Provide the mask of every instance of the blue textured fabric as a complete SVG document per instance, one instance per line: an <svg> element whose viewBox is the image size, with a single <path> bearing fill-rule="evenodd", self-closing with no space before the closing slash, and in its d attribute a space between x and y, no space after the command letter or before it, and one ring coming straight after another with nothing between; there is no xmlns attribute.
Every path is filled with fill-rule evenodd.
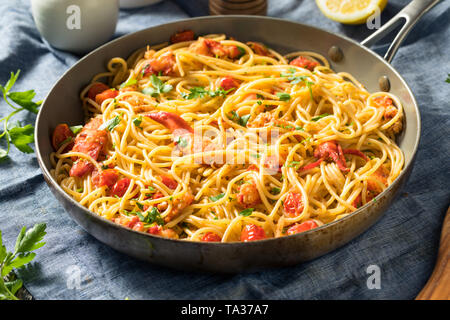
<svg viewBox="0 0 450 320"><path fill-rule="evenodd" d="M0 225L6 245L11 248L22 224L30 226L38 222L46 222L48 226L47 244L39 250L33 267L18 272L35 299L177 299L411 299L420 291L431 273L436 256L442 219L450 201L450 149L449 84L444 81L450 71L450 1L443 1L424 16L400 49L392 64L410 84L420 106L422 118L422 137L415 167L407 185L401 195L376 225L344 247L316 260L293 267L248 274L226 275L190 274L154 266L133 259L98 242L71 220L53 196L45 183L34 154L26 155L12 149L10 159L0 164ZM42 40L33 22L28 1L0 0L0 82L5 84L11 70L21 69L22 73L16 89L35 89L39 98L43 98L61 74L77 61L77 56L53 49ZM121 11L116 36L173 20L208 14L207 1L166 1L144 8ZM320 13L313 1L291 0L269 1L269 15L298 21L316 26L361 40L371 32L364 26L344 26L327 19ZM369 290L366 285L367 278L366 267L373 264L381 267L381 290ZM391 0L383 14L384 22L401 9L409 1ZM17 119L33 122L35 116L23 113ZM0 105L0 117L5 115L9 107L1 100ZM386 50L388 39L376 48L381 51ZM78 273L81 278L80 287L73 281Z"/></svg>

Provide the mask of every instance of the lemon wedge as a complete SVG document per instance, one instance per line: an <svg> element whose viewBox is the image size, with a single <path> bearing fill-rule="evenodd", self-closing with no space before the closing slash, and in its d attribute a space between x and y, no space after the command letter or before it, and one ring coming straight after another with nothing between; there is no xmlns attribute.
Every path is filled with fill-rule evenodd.
<svg viewBox="0 0 450 320"><path fill-rule="evenodd" d="M345 24L361 24L366 22L368 18L378 10L382 12L389 0L316 0L316 3L322 13L330 19Z"/></svg>

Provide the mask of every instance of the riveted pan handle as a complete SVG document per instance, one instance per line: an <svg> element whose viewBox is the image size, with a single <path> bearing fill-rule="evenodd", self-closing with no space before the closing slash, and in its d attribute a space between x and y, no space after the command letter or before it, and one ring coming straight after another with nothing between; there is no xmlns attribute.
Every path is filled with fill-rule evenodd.
<svg viewBox="0 0 450 320"><path fill-rule="evenodd" d="M403 26L388 49L384 57L385 60L390 63L404 39L416 23L422 16L424 14L441 0L413 0L395 16L370 36L361 42L362 45L369 47L390 33L395 28L404 22Z"/></svg>

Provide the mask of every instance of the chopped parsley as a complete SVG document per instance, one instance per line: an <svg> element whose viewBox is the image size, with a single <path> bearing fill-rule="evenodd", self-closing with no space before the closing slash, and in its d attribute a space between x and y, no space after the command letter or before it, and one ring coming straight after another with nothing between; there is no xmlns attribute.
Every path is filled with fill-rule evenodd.
<svg viewBox="0 0 450 320"><path fill-rule="evenodd" d="M111 132L114 128L118 126L121 120L119 117L120 116L117 116L112 119L111 119L104 123L99 127L99 130L104 130L106 129Z"/></svg>
<svg viewBox="0 0 450 320"><path fill-rule="evenodd" d="M83 127L82 125L77 125L79 126L71 126L70 129L73 133L75 135L76 135L81 131Z"/></svg>
<svg viewBox="0 0 450 320"><path fill-rule="evenodd" d="M291 161L288 165L287 167L292 167L297 168L300 164L300 162L298 161Z"/></svg>
<svg viewBox="0 0 450 320"><path fill-rule="evenodd" d="M152 74L150 79L153 87L144 88L142 91L145 94L153 97L157 97L161 94L170 92L173 88L173 86L169 84L165 83L156 76Z"/></svg>
<svg viewBox="0 0 450 320"><path fill-rule="evenodd" d="M135 213L139 218L141 221L147 224L157 223L159 225L163 225L164 223L164 221L160 215L160 214L157 208L155 207L151 207L153 208L149 211L147 211L147 215L145 217L139 212L135 212Z"/></svg>
<svg viewBox="0 0 450 320"><path fill-rule="evenodd" d="M273 187L270 191L270 193L276 195L280 193L281 191L281 189L277 187Z"/></svg>
<svg viewBox="0 0 450 320"><path fill-rule="evenodd" d="M238 49L240 53L238 57L236 58L240 58L246 54L246 53L245 49L239 46L237 46L237 50Z"/></svg>
<svg viewBox="0 0 450 320"><path fill-rule="evenodd" d="M210 90L207 90L203 87L196 87L189 89L189 93L182 93L181 95L184 99L188 99L189 100L199 98L204 98L207 94L211 97L222 96L226 96L229 92L233 90L234 88L228 89L230 90L225 90L222 88L220 88L214 91Z"/></svg>
<svg viewBox="0 0 450 320"><path fill-rule="evenodd" d="M318 116L312 118L311 121L317 122L319 120L325 117L330 116L331 115L327 113L323 113L325 114L322 114Z"/></svg>
<svg viewBox="0 0 450 320"><path fill-rule="evenodd" d="M133 121L133 123L136 127L140 127L141 124L143 119L142 116L140 116L138 117L133 119L132 123Z"/></svg>
<svg viewBox="0 0 450 320"><path fill-rule="evenodd" d="M121 89L126 87L131 86L137 83L137 80L135 79L129 79L129 80L121 84L120 87Z"/></svg>
<svg viewBox="0 0 450 320"><path fill-rule="evenodd" d="M250 114L242 116L239 116L237 112L233 110L234 111L231 111L232 116L231 117L229 116L230 119L234 121L240 125L244 127L246 127L249 119L251 116Z"/></svg>
<svg viewBox="0 0 450 320"><path fill-rule="evenodd" d="M184 138L180 136L178 136L175 141L176 144L183 148L187 146L188 146L188 143L187 139Z"/></svg>
<svg viewBox="0 0 450 320"><path fill-rule="evenodd" d="M285 93L283 93L279 92L275 94L278 96L279 100L284 101L288 101L292 98L291 97L289 94Z"/></svg>
<svg viewBox="0 0 450 320"><path fill-rule="evenodd" d="M140 210L144 210L144 205L138 202L136 202L136 204Z"/></svg>
<svg viewBox="0 0 450 320"><path fill-rule="evenodd" d="M246 217L251 215L253 213L254 209L255 208L249 208L245 209L243 211L239 212L239 215Z"/></svg>
<svg viewBox="0 0 450 320"><path fill-rule="evenodd" d="M220 194L216 196L213 196L209 197L210 200L214 202L218 201L219 200L225 196L225 194L223 193Z"/></svg>

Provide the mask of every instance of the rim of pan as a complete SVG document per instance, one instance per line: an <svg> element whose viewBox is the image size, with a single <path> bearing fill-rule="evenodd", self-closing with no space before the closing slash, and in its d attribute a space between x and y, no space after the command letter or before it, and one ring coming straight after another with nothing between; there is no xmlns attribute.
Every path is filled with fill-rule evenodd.
<svg viewBox="0 0 450 320"><path fill-rule="evenodd" d="M218 20L234 18L235 19L271 20L283 23L291 23L302 27L306 27L338 37L351 43L359 47L376 58L394 73L400 80L402 85L412 99L417 119L417 132L415 138L414 147L409 161L405 162L403 169L397 178L382 192L375 199L381 197L389 191L400 179L408 170L413 163L419 146L421 129L421 117L417 102L410 88L404 79L392 66L376 53L354 40L343 35L331 32L312 26L287 19L261 16L241 15L219 15L217 16L208 16L184 19L166 23L159 24L148 28L124 35L106 43L94 50L88 53L67 70L63 74L55 83L44 100L36 118L35 133L35 137L39 137L40 123L42 112L46 105L47 99L53 91L56 86L79 64L98 52L105 50L108 46L119 43L126 38L149 32L152 29L162 26L176 25L176 24L193 22L201 20ZM367 203L353 212L342 218L331 222L310 230L292 235L288 235L276 238L270 238L262 240L246 242L206 242L166 238L130 229L120 225L100 216L81 205L66 193L53 178L43 162L38 140L36 140L35 145L38 162L41 169L47 181L50 181L53 187L67 200L87 214L96 219L114 228L118 228L153 238L182 243L198 245L217 246L240 246L245 245L249 246L287 238L299 237L319 231L350 219L364 210L373 204L373 202Z"/></svg>

